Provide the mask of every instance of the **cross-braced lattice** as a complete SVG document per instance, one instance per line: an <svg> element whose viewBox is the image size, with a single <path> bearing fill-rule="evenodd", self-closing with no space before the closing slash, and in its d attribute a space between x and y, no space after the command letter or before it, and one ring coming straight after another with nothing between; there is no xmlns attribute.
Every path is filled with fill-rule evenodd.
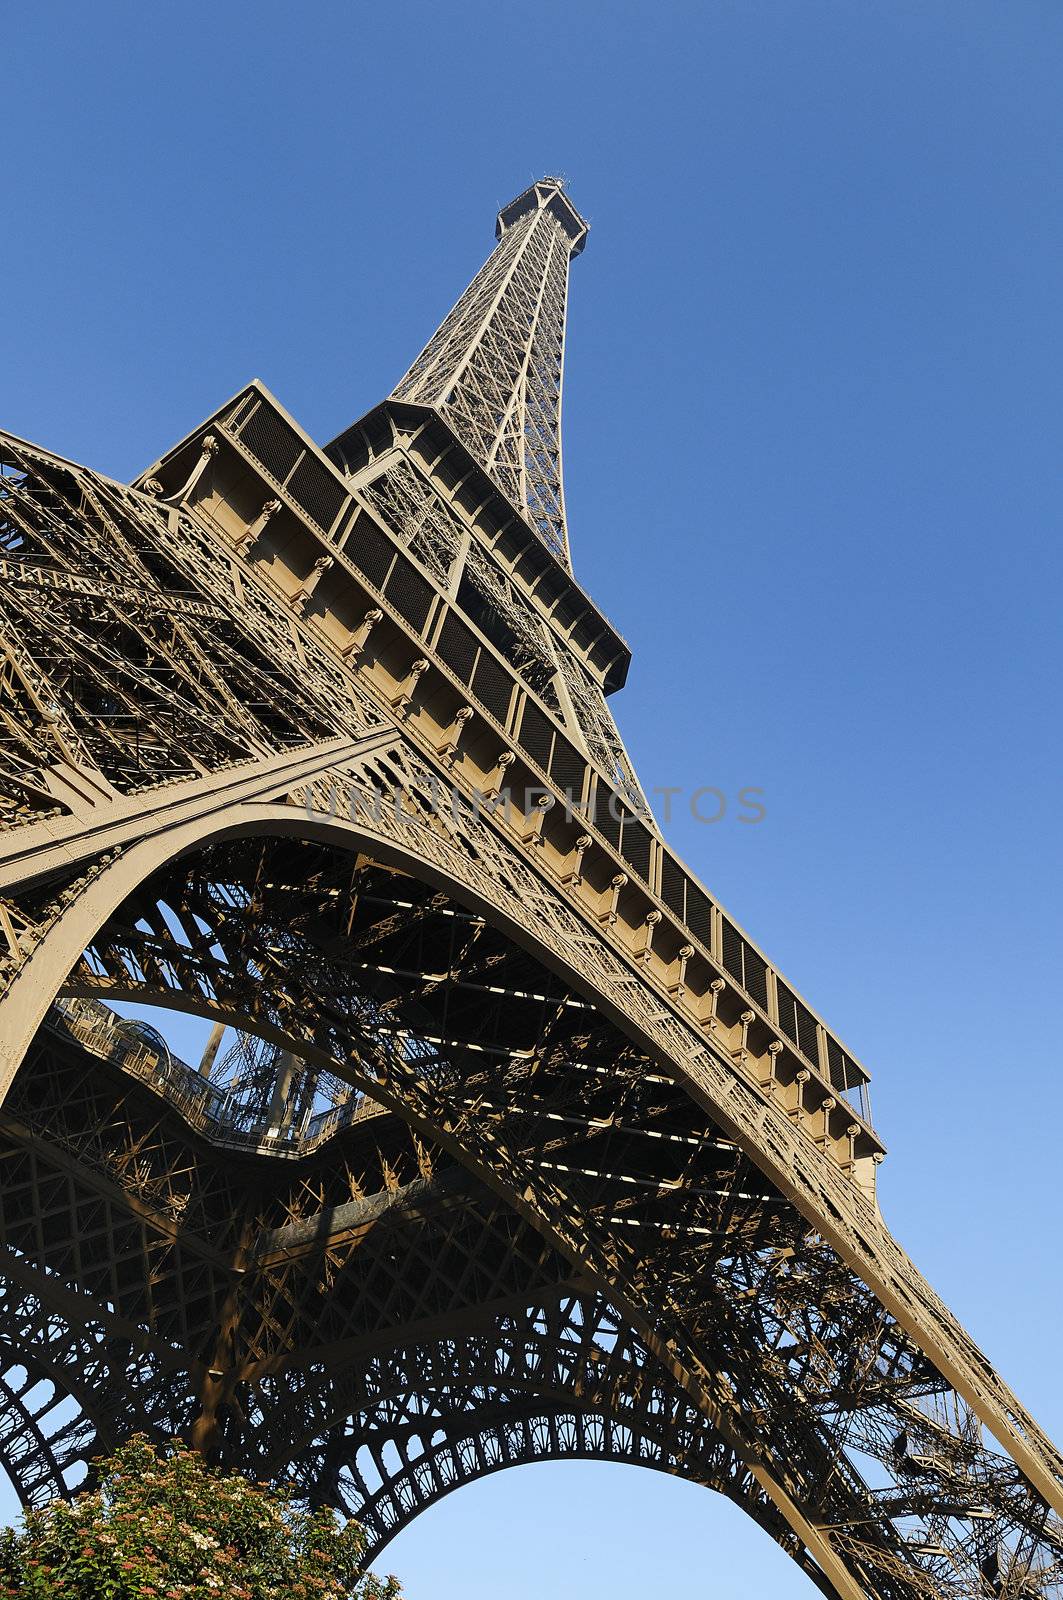
<svg viewBox="0 0 1063 1600"><path fill-rule="evenodd" d="M626 673L627 646L571 575L560 481L560 383L568 261L587 231L556 179L544 179L500 214L500 246L395 393L322 452L259 384L250 384L129 488L0 435L0 1234L0 1457L27 1505L73 1490L99 1454L133 1431L184 1436L206 1453L361 1517L375 1553L420 1509L469 1480L526 1461L574 1457L624 1461L682 1475L733 1498L832 1597L1051 1597L1063 1592L1063 1461L889 1234L874 1199L879 1142L860 1063L674 855L651 820L607 703ZM214 1024L201 1060L184 1062L166 1035L174 1009ZM154 1024L118 1016L127 1001L156 1007Z"/></svg>

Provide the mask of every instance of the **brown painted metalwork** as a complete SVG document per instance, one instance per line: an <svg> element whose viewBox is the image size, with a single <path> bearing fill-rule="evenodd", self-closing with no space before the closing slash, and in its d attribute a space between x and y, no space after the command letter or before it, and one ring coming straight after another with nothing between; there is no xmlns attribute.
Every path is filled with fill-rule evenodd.
<svg viewBox="0 0 1063 1600"><path fill-rule="evenodd" d="M665 845L607 705L628 667L626 644L571 575L561 481L560 395L568 264L587 232L557 179L542 179L500 214L498 248L391 397L321 451L257 382L237 394L129 488L6 435L0 439L0 1033L3 1295L0 1457L27 1504L73 1487L94 1455L134 1429L185 1436L217 1459L299 1482L310 1501L339 1503L366 1522L374 1553L421 1508L464 1482L521 1461L573 1457L627 1461L686 1476L733 1498L833 1597L1055 1595L1063 1568L1063 1462L890 1235L874 1200L879 1160L864 1068ZM161 1031L116 1015L119 1000L196 1013L216 1025L201 1063L178 1060Z"/></svg>

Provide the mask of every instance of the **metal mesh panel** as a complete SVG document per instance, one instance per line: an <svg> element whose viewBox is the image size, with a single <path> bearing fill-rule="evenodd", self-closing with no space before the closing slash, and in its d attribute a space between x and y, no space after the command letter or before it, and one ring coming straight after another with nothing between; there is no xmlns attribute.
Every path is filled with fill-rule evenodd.
<svg viewBox="0 0 1063 1600"><path fill-rule="evenodd" d="M826 1038L826 1042L830 1082L834 1088L844 1091L854 1087L863 1081L863 1074L851 1064L836 1040L828 1034Z"/></svg>
<svg viewBox="0 0 1063 1600"><path fill-rule="evenodd" d="M795 996L782 979L777 977L776 988L780 1028L795 1045L799 1045Z"/></svg>
<svg viewBox="0 0 1063 1600"><path fill-rule="evenodd" d="M813 1065L818 1066L818 1049L816 1023L810 1012L794 995L782 979L777 976L776 985L780 1028Z"/></svg>
<svg viewBox="0 0 1063 1600"><path fill-rule="evenodd" d="M385 578L395 553L394 547L388 538L376 527L366 515L360 515L353 533L344 546L344 553L378 590L382 590Z"/></svg>
<svg viewBox="0 0 1063 1600"><path fill-rule="evenodd" d="M543 771L548 771L552 739L554 730L550 721L542 711L530 700L525 700L520 722L519 742L523 748Z"/></svg>
<svg viewBox="0 0 1063 1600"><path fill-rule="evenodd" d="M446 665L466 684L470 684L479 643L473 634L451 609L445 617L437 643L437 653Z"/></svg>
<svg viewBox="0 0 1063 1600"><path fill-rule="evenodd" d="M688 878L686 895L687 909L687 926L696 939L707 949L711 951L712 904L708 897Z"/></svg>
<svg viewBox="0 0 1063 1600"><path fill-rule="evenodd" d="M725 968L740 984L744 983L742 957L742 940L733 926L725 917L722 924L722 961Z"/></svg>
<svg viewBox="0 0 1063 1600"><path fill-rule="evenodd" d="M816 1022L812 1015L800 1001L795 999L795 1007L799 1047L810 1062L818 1065L818 1047Z"/></svg>
<svg viewBox="0 0 1063 1600"><path fill-rule="evenodd" d="M513 681L508 672L484 650L481 654L476 670L473 684L474 692L481 703L502 723L507 719L513 687Z"/></svg>
<svg viewBox="0 0 1063 1600"><path fill-rule="evenodd" d="M622 809L614 792L599 780L596 790L594 805L594 817L595 825L604 838L615 848L619 849L621 826Z"/></svg>
<svg viewBox="0 0 1063 1600"><path fill-rule="evenodd" d="M661 897L666 905L682 920L686 918L685 899L686 876L673 857L666 853L662 856L661 873Z"/></svg>
<svg viewBox="0 0 1063 1600"><path fill-rule="evenodd" d="M284 483L304 448L303 444L294 431L269 405L263 401L240 431L241 441L278 483Z"/></svg>
<svg viewBox="0 0 1063 1600"><path fill-rule="evenodd" d="M586 763L576 750L559 734L555 734L553 753L550 764L550 775L554 782L568 795L573 799L578 799L582 793L586 768Z"/></svg>
<svg viewBox="0 0 1063 1600"><path fill-rule="evenodd" d="M724 918L722 922L722 963L727 972L741 984L753 1000L763 1009L767 1010L767 963L742 937L728 919Z"/></svg>
<svg viewBox="0 0 1063 1600"><path fill-rule="evenodd" d="M417 632L423 630L429 611L434 592L430 583L417 572L404 557L400 557L386 585L386 597Z"/></svg>
<svg viewBox="0 0 1063 1600"><path fill-rule="evenodd" d="M767 988L767 964L761 956L747 944L744 944L743 952L745 988L754 1001L766 1012L768 1003Z"/></svg>
<svg viewBox="0 0 1063 1600"><path fill-rule="evenodd" d="M287 487L292 497L322 531L328 532L332 527L346 498L346 491L312 455L307 454L295 470Z"/></svg>
<svg viewBox="0 0 1063 1600"><path fill-rule="evenodd" d="M649 875L651 835L645 826L634 817L626 817L624 821L622 840L622 854L628 863L644 881L648 881Z"/></svg>

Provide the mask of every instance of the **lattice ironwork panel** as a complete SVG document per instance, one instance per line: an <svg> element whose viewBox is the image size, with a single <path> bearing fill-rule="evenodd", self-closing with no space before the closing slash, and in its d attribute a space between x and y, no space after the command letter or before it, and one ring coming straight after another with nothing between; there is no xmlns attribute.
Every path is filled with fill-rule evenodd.
<svg viewBox="0 0 1063 1600"><path fill-rule="evenodd" d="M881 1145L868 1117L864 1070L648 827L641 792L604 697L626 670L626 647L570 576L561 474L560 394L568 265L587 232L557 179L543 179L500 213L498 248L389 400L327 456L254 384L128 489L7 437L0 444L0 1456L27 1505L73 1490L99 1454L133 1431L183 1436L214 1459L299 1484L310 1502L337 1502L366 1522L375 1551L425 1505L473 1478L528 1460L589 1456L674 1472L728 1495L838 1600L1057 1596L1063 1587L1063 1460L889 1234L873 1199ZM180 1061L161 1026L122 1021L111 1004L129 1000L212 1019L202 1061Z"/></svg>

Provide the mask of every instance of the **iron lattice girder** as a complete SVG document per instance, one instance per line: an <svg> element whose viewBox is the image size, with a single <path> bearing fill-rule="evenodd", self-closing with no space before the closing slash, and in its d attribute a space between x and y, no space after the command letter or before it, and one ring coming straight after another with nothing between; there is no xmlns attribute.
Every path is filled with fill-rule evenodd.
<svg viewBox="0 0 1063 1600"><path fill-rule="evenodd" d="M502 212L500 248L406 379L420 398L387 402L325 454L254 384L129 490L11 439L0 450L0 622L0 1030L7 1101L0 1122L0 1192L8 1367L0 1393L0 1445L27 1501L71 1485L83 1459L133 1430L185 1435L229 1461L286 1478L365 1517L376 1548L430 1500L472 1477L524 1459L591 1454L674 1470L733 1495L829 1594L927 1596L1059 1592L1061 1460L889 1236L872 1198L877 1136L845 1099L864 1073L646 825L604 694L622 678L627 650L567 573L558 427L566 262L584 227L551 179ZM173 1059L158 1035L123 1032L97 997L145 999L233 1023L246 1037L203 1075ZM483 807L506 780L514 810Z"/></svg>
<svg viewBox="0 0 1063 1600"><path fill-rule="evenodd" d="M395 398L435 407L559 558L570 565L561 470L561 394L569 258L583 246L587 226L564 196L559 179L544 179L499 214L499 246L394 391Z"/></svg>
<svg viewBox="0 0 1063 1600"><path fill-rule="evenodd" d="M167 758L187 762L186 752L169 749L172 726L155 720L149 739L139 723L126 730L121 752L102 751L99 772L73 761L55 723L64 688L43 676L30 728L39 790L50 808L19 831L0 862L0 886L23 884L32 861L32 875L46 881L68 862L91 867L101 853L137 838L137 826L168 827L241 799L282 794L306 772L334 766L339 779L323 797L325 808L347 807L355 792L342 778L342 761L365 746L366 730L376 728L387 743L391 724L362 692L382 690L386 708L401 702L405 731L425 751L443 756L443 773L429 771L438 805L449 781L478 802L491 788L496 760L512 760L513 750L495 746L513 735L471 717L458 761L449 752L447 723L470 708L430 709L426 695L412 708L401 693L406 667L393 668L390 650L359 658L359 675L337 669L316 628L290 617L286 630L278 621L274 577L240 572L225 544L205 538L191 517L172 507L161 524L153 505L19 444L8 453L18 469L17 484L39 475L41 497L47 504L59 479L68 506L89 495L110 548L142 551L130 574L149 596L149 615L136 623L151 651L165 592L158 578L178 570L184 590L199 582L229 619L218 644L260 664L263 641L310 695L321 731L362 735L357 743L323 739L318 746L260 756L257 770L224 772L167 786L136 766L142 752L164 743ZM534 800L546 794L535 774L519 763L510 770L518 805L531 806L541 860L579 898L594 924L608 904L608 923L618 932L629 927L644 976L685 999L691 1013L742 1038L739 1054L752 1077L795 1097L794 1109L842 1154L855 1125L857 1142L847 1152L864 1171L882 1149L871 1128L837 1095L866 1077L769 965L633 815L614 824L614 790L595 777L574 816L555 807L544 829ZM86 567L80 536L63 552L53 535L33 545L21 524L15 546L56 568L62 556L72 570ZM33 937L22 901L1 913L9 943ZM276 748L271 723L285 704L273 690L258 738L266 752ZM38 618L42 631L65 636L69 619L65 610ZM192 659L196 678L211 654L213 633L207 628ZM531 700L521 710L517 746L524 757ZM573 753L557 735L549 772L560 754L568 771ZM733 1027L745 1008L756 1018L752 1034ZM74 688L94 681L90 662L74 674ZM129 787L133 770L143 785L118 801L112 791ZM451 607L443 619L440 650L456 614ZM361 624L341 650L344 657L365 631ZM0 770L13 796L21 777ZM403 778L380 770L385 790ZM657 884L659 894L649 898L637 880ZM156 541L166 554L162 567L150 554ZM107 607L107 623L129 627L125 612L112 619ZM143 779L156 791L146 806ZM292 558L289 534L284 535L285 561Z"/></svg>
<svg viewBox="0 0 1063 1600"><path fill-rule="evenodd" d="M230 1388L226 1452L256 1471L294 1472L316 1499L324 1497L323 1471L329 1462L328 1492L367 1517L376 1549L424 1502L405 1431L380 1415L421 1382L417 1414L444 1418L451 1453L460 1439L480 1441L471 1457L457 1450L439 1484L447 1488L497 1466L534 1458L528 1420L539 1417L555 1453L644 1462L670 1470L693 1469L693 1451L709 1450L703 1478L745 1503L746 1476L740 1461L725 1452L728 1471L709 1475L723 1448L697 1438L697 1413L663 1373L650 1391L633 1376L650 1358L595 1341L594 1329L616 1324L599 1310L575 1344L552 1345L561 1328L578 1330L581 1318L554 1310L565 1289L562 1264L546 1256L539 1238L456 1169L382 1192L375 1218L371 1202L346 1203L257 1234L246 1222L251 1209L287 1216L345 1189L374 1157L396 1184L407 1137L392 1118L373 1129L370 1151L349 1148L278 1185L261 1181L253 1207L237 1205L252 1170L232 1172L231 1159L183 1148L180 1122L139 1085L125 1095L115 1070L87 1075L77 1050L55 1033L46 1059L34 1058L16 1088L8 1128L22 1134L16 1164L31 1141L20 1113L48 1131L58 1187L39 1168L32 1179L37 1196L56 1188L44 1232L48 1242L31 1266L37 1216L20 1231L26 1186L9 1164L2 1181L5 1234L20 1252L22 1273L46 1270L45 1294L57 1277L80 1276L85 1289L114 1299L105 1340L144 1324L145 1352L138 1363L120 1340L119 1385L129 1385L116 1426L174 1429L188 1423L202 1362L187 1366L183 1398L159 1415L160 1370L178 1353L210 1350L224 1288L208 1293L182 1256L208 1260L215 1275L238 1272L242 1307L229 1353L247 1397ZM77 1361L64 1372L69 1396L100 1395L99 1372ZM747 1507L782 1539L793 1539L758 1491ZM404 1467L389 1480L382 1470L382 1445L398 1436ZM378 1481L371 1491L356 1460L365 1451L378 1462ZM91 1221L103 1188L110 1199L105 1227ZM91 1259L110 1264L106 1285L92 1279ZM13 1456L28 1500L35 1483ZM396 1338L422 1340L403 1358ZM530 1296L550 1294L541 1310L527 1310ZM604 1431L590 1427L594 1416L614 1419ZM82 1446L97 1435L77 1421ZM455 1256L454 1213L463 1242ZM85 1251L75 1272L68 1256ZM555 1414L569 1419L558 1435ZM120 1262L139 1270L113 1273ZM375 1306L378 1324L364 1324Z"/></svg>
<svg viewBox="0 0 1063 1600"><path fill-rule="evenodd" d="M735 1146L701 1116L688 1096L583 1004L481 919L452 915L443 897L367 860L357 871L322 847L262 845L256 841L208 852L197 877L188 866L149 884L93 946L81 985L130 994L129 970L142 974L140 992L158 1000L197 990L213 995L210 1010L244 1017L257 1003L266 950L281 950L285 972L297 972L316 1008L314 1032L288 1035L293 1049L308 1055L326 1038L352 1041L355 1066L333 1057L333 1069L374 1090L396 1093L394 1043L417 1072L406 1102L422 1127L431 1123L468 1153L486 1148L512 1194L534 1192L559 1241L580 1235L583 1270L625 1285L641 1329L656 1333L658 1356L715 1378L716 1421L745 1457L764 1462L791 1497L849 1540L865 1570L879 1552L886 1577L909 1544L849 1462L870 1455L905 1479L907 1453L898 1458L896 1440L914 1428L934 1434L934 1417L913 1402L943 1403L950 1389L861 1283ZM954 1455L933 1468L949 1505L991 1502L1016 1517L1014 1469L945 1429ZM198 954L166 932L135 935L152 897L166 903L180 927L201 929ZM1035 1498L1027 1502L1023 1536L1036 1537L1042 1515ZM965 1546L949 1531L950 1560L961 1560ZM396 902L416 914L394 917ZM420 970L422 982L395 977Z"/></svg>

